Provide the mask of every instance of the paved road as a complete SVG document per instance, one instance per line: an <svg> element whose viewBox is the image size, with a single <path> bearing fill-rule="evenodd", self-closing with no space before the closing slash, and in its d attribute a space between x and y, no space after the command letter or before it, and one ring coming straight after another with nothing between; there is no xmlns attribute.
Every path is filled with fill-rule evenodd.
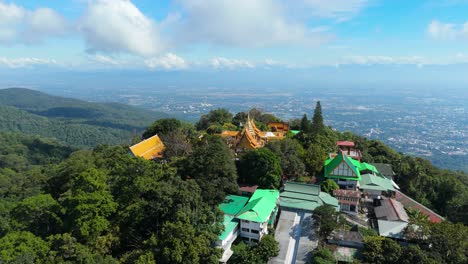
<svg viewBox="0 0 468 264"><path fill-rule="evenodd" d="M311 251L317 247L318 241L315 236L313 227L312 226L313 220L310 213L302 213L301 216L300 227L300 231L298 234L295 250L294 259L293 257L292 263L301 264L308 263L311 257Z"/></svg>
<svg viewBox="0 0 468 264"><path fill-rule="evenodd" d="M282 210L275 233L275 238L279 243L280 250L279 255L268 262L270 264L293 264L295 263L300 264L307 263L311 256L311 252L317 245L317 241L314 236L314 232L312 226L312 222L311 213L286 211Z"/></svg>
<svg viewBox="0 0 468 264"><path fill-rule="evenodd" d="M291 263L292 256L294 248L295 243L295 239L290 235L293 227L299 223L299 219L298 215L294 212L282 210L275 232L275 239L279 242L279 246L280 250L278 256L274 257L275 258L270 259L269 264L276 264Z"/></svg>

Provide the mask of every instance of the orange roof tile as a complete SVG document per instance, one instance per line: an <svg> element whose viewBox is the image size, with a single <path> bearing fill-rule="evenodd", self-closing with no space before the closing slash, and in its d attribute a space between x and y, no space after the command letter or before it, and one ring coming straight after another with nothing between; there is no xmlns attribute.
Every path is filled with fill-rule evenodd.
<svg viewBox="0 0 468 264"><path fill-rule="evenodd" d="M133 155L136 156L149 160L157 158L161 158L165 149L165 146L161 140L158 135L155 135L143 141L130 147L130 149Z"/></svg>
<svg viewBox="0 0 468 264"><path fill-rule="evenodd" d="M240 131L223 131L220 135L220 136L225 137L229 136L232 137L237 137L240 133Z"/></svg>

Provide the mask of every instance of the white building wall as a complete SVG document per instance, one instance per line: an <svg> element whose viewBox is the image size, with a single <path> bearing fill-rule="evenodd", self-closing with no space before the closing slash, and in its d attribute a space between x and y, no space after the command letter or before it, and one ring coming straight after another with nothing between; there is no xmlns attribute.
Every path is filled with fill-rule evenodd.
<svg viewBox="0 0 468 264"><path fill-rule="evenodd" d="M263 223L251 222L252 221L241 220L241 224L240 235L242 237L258 240L260 240L262 236L268 233L268 220ZM258 231L256 232L252 232L252 230Z"/></svg>

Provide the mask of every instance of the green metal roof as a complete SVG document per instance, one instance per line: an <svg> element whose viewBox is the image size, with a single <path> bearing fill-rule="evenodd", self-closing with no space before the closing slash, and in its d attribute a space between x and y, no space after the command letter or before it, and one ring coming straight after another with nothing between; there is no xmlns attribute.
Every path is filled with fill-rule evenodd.
<svg viewBox="0 0 468 264"><path fill-rule="evenodd" d="M320 192L320 186L316 185L302 183L292 182L287 182L284 187L284 191L287 192L306 193L304 194L318 195Z"/></svg>
<svg viewBox="0 0 468 264"><path fill-rule="evenodd" d="M375 173L379 173L379 172L376 167L370 164L364 162L360 164L360 171L368 170L373 172Z"/></svg>
<svg viewBox="0 0 468 264"><path fill-rule="evenodd" d="M329 205L333 206L338 208L339 206L338 200L334 197L327 193L323 192L322 191L319 195L320 198L323 203Z"/></svg>
<svg viewBox="0 0 468 264"><path fill-rule="evenodd" d="M219 205L219 209L225 213L226 214L235 216L245 205L249 199L248 197L233 195L227 195L224 201Z"/></svg>
<svg viewBox="0 0 468 264"><path fill-rule="evenodd" d="M251 221L261 223L265 222L276 207L279 194L278 190L257 189L252 196L247 204L236 216L239 219Z"/></svg>
<svg viewBox="0 0 468 264"><path fill-rule="evenodd" d="M321 200L315 201L310 201L294 199L293 198L281 197L280 201L280 205L281 207L285 207L299 209L308 210L312 211L317 207L324 204Z"/></svg>
<svg viewBox="0 0 468 264"><path fill-rule="evenodd" d="M223 240L227 238L230 233L236 228L239 222L239 220L230 215L226 215L225 213L224 218L223 224L224 226L224 231L220 234L218 238L219 240Z"/></svg>
<svg viewBox="0 0 468 264"><path fill-rule="evenodd" d="M326 178L334 178L350 180L360 180L361 178L360 172L359 170L360 166L360 162L351 158L348 157L341 152L339 152L337 156L334 159L325 161L325 163L324 174ZM338 167L341 163L345 163L352 171L355 176L338 175L332 174L333 170Z"/></svg>
<svg viewBox="0 0 468 264"><path fill-rule="evenodd" d="M302 200L309 201L316 201L319 199L318 195L312 195L301 193L292 192L284 191L286 192L282 192L280 195L281 198L290 198Z"/></svg>
<svg viewBox="0 0 468 264"><path fill-rule="evenodd" d="M295 135L301 132L299 131L301 130L290 130L292 134L293 133Z"/></svg>
<svg viewBox="0 0 468 264"><path fill-rule="evenodd" d="M359 182L360 186L358 187L361 189L373 190L384 191L395 191L395 189L392 184L391 180L387 179L386 177L369 174L365 174L361 176L362 178Z"/></svg>
<svg viewBox="0 0 468 264"><path fill-rule="evenodd" d="M284 207L307 210L313 211L317 207L321 205L326 204L331 205L338 208L338 200L326 193L320 192L320 186L318 185L307 184L291 182L287 182L285 185L284 190L280 195L280 206Z"/></svg>

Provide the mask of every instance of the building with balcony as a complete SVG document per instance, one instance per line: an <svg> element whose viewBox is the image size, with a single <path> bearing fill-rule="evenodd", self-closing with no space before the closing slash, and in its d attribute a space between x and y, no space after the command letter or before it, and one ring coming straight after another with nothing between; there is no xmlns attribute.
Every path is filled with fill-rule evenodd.
<svg viewBox="0 0 468 264"><path fill-rule="evenodd" d="M232 243L236 240L240 233L240 227L239 220L235 217L245 205L249 199L248 197L239 196L233 195L228 195L223 202L219 205L219 209L224 213L224 220L223 222L224 228L223 232L219 235L215 245L223 250L223 254L220 260L219 259L220 263L226 263L234 252L231 249Z"/></svg>
<svg viewBox="0 0 468 264"><path fill-rule="evenodd" d="M244 207L235 217L240 220L240 236L250 242L258 242L264 235L268 234L268 227L273 226L275 221L278 210L279 198L279 194L278 190L257 189Z"/></svg>

